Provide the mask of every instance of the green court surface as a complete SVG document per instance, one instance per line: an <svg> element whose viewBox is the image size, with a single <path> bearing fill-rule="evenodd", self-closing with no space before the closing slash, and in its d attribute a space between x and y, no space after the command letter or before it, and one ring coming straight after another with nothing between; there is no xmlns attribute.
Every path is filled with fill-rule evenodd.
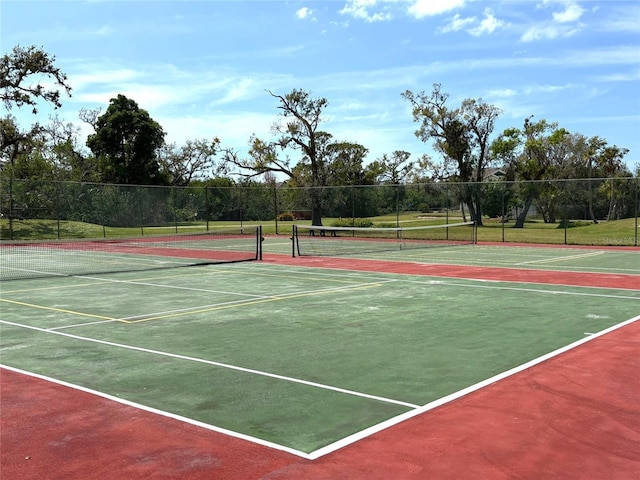
<svg viewBox="0 0 640 480"><path fill-rule="evenodd" d="M368 428L424 410L426 406L633 318L640 313L640 290L513 283L285 266L264 261L140 272L11 281L2 283L1 299L0 343L3 365L62 381L237 435L303 455L336 445ZM408 260L456 263L453 257L499 266L640 274L637 252L558 249L507 249L496 247L471 246L410 252ZM287 239L266 240L265 252L287 251ZM383 257L400 259L398 251Z"/></svg>

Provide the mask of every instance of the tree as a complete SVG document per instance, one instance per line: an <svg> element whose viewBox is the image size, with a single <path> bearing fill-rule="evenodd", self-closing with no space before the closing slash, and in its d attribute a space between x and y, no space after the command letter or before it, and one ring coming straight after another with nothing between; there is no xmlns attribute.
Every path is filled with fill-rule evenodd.
<svg viewBox="0 0 640 480"><path fill-rule="evenodd" d="M415 162L409 160L411 155L409 152L397 150L390 155L384 154L373 162L371 168L377 172L377 181L380 183L386 183L396 185L402 183L413 173L415 166Z"/></svg>
<svg viewBox="0 0 640 480"><path fill-rule="evenodd" d="M344 186L364 185L373 183L373 178L366 178L366 173L363 169L363 162L369 150L360 144L348 142L334 142L326 145L326 158L323 163L325 164L326 168L327 185Z"/></svg>
<svg viewBox="0 0 640 480"><path fill-rule="evenodd" d="M96 119L96 132L87 138L87 145L100 161L102 180L107 183L146 185L159 185L168 183L166 177L161 174L157 153L164 143L164 132L161 126L151 118L147 111L139 108L137 102L119 94L116 98L112 98L109 106L104 114Z"/></svg>
<svg viewBox="0 0 640 480"><path fill-rule="evenodd" d="M250 176L260 175L268 172L282 173L293 179L301 180L298 175L306 170L305 166L309 166L310 174L312 225L322 225L322 200L321 189L325 184L325 149L331 138L330 134L317 130L322 120L321 115L329 102L323 98L312 99L307 91L295 89L285 95L278 95L268 91L271 96L279 100L282 120L271 127L276 139L271 142L266 142L254 136L251 140L251 147L248 159L242 159L233 151L226 152L226 162L252 172ZM286 153L288 149L299 150L303 156L295 167L290 166L290 159L285 155L284 159L280 158L279 153Z"/></svg>
<svg viewBox="0 0 640 480"><path fill-rule="evenodd" d="M452 161L456 164L457 175L451 179L464 183L460 194L462 202L469 206L472 218L478 225L482 225L482 211L479 185L473 186L467 184L472 181L478 184L484 180L484 171L490 159L490 149L489 138L494 129L495 121L501 113L500 109L481 100L465 99L458 108L452 109L447 106L449 95L441 90L441 84L434 84L430 94L421 93L415 94L407 90L401 95L412 104L413 119L421 125L415 133L418 138L425 142L433 140L436 148L445 156L445 162Z"/></svg>
<svg viewBox="0 0 640 480"><path fill-rule="evenodd" d="M40 48L34 46L26 47L15 46L10 54L4 54L0 60L0 97L7 110L25 105L33 106L32 113L37 114L37 103L40 98L53 104L55 109L61 107L59 86L70 96L71 88L67 82L67 76L58 68L54 65L55 57L50 56ZM43 140L43 135L47 130L35 122L29 130L21 130L17 124L15 117L9 115L0 119L0 151L1 155L0 166L3 168L13 164L19 156L28 154L34 149L36 144L41 144ZM45 86L48 81L49 85Z"/></svg>
<svg viewBox="0 0 640 480"><path fill-rule="evenodd" d="M534 201L542 196L549 195L548 189L553 188L549 183L540 181L553 178L554 167L560 164L567 152L565 141L570 134L567 130L558 127L558 123L550 123L543 119L534 123L529 116L524 121L524 125L521 130L510 128L504 131L491 145L491 151L496 158L500 158L520 183L520 196L524 203L523 207L516 220L514 228L523 228L530 207Z"/></svg>
<svg viewBox="0 0 640 480"><path fill-rule="evenodd" d="M616 201L615 182L613 177L625 169L623 161L624 156L630 151L626 148L622 148L615 146L604 146L596 160L598 165L609 179L610 186L609 195L609 208L607 216L608 220L616 219L618 213L616 210L617 205Z"/></svg>
<svg viewBox="0 0 640 480"><path fill-rule="evenodd" d="M0 119L0 171L7 174L6 169L10 169L20 155L28 155L36 146L40 141L44 130L39 124L34 124L29 131L22 131L17 124L15 117L10 115Z"/></svg>
<svg viewBox="0 0 640 480"><path fill-rule="evenodd" d="M311 195L312 225L322 225L321 196L323 165L316 137L321 120L321 114L328 104L326 98L311 99L309 92L295 89L283 96L269 93L280 101L279 107L284 122L274 124L273 131L279 136L277 143L281 149L293 148L301 151L304 162L308 162L311 168Z"/></svg>
<svg viewBox="0 0 640 480"><path fill-rule="evenodd" d="M184 145L179 147L174 143L163 145L159 152L159 161L163 170L167 176L171 185L182 186L187 186L194 180L200 180L211 175L215 176L222 172L222 166L217 165L214 158L219 151L220 140L217 137L210 141L204 140L187 140Z"/></svg>
<svg viewBox="0 0 640 480"><path fill-rule="evenodd" d="M63 121L57 116L50 117L50 123L44 126L43 135L45 141L41 152L56 170L56 177L60 180L66 180L84 182L95 182L99 181L98 165L94 156L90 154L80 139L81 129L72 123Z"/></svg>
<svg viewBox="0 0 640 480"><path fill-rule="evenodd" d="M323 171L322 176L322 183L330 187L330 195L323 196L323 211L326 215L341 217L349 217L362 216L367 212L370 205L370 190L365 188L356 188L356 186L373 185L375 177L363 169L363 163L368 152L367 148L359 144L350 142L332 142L330 134L325 134L326 138L320 138ZM306 184L312 184L311 179Z"/></svg>
<svg viewBox="0 0 640 480"><path fill-rule="evenodd" d="M55 86L61 87L70 97L71 89L67 82L67 75L54 65L55 57L51 56L42 49L34 46L26 47L15 46L10 54L4 54L0 60L0 95L5 106L9 110L14 106L20 107L24 105L31 105L33 113L37 113L37 100L41 98L50 103L56 108L61 107L60 92ZM40 79L41 77L54 82L52 86L46 87L39 81L25 86L25 82L34 77Z"/></svg>
<svg viewBox="0 0 640 480"><path fill-rule="evenodd" d="M67 77L54 64L55 59L41 49L34 46L23 48L16 45L10 54L3 55L0 59L0 97L7 110L25 105L31 106L33 114L37 113L36 104L40 98L53 104L56 109L61 106L60 93L56 86L60 87L70 96L71 88L67 83ZM43 128L37 123L33 124L29 130L21 130L13 116L8 115L0 119L0 173L8 178L8 190L7 209L9 221L9 238L13 238L13 208L14 202L13 179L20 169L24 175L28 171L33 172L32 168L23 169L15 163L20 159L25 160L42 140ZM51 87L45 87L39 80L43 78L54 83ZM28 80L30 85L24 85ZM40 164L37 169L44 166Z"/></svg>

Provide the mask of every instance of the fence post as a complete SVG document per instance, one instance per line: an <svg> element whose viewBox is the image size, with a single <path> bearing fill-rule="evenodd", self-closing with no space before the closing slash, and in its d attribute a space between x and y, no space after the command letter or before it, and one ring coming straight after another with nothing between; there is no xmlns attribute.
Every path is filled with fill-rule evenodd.
<svg viewBox="0 0 640 480"><path fill-rule="evenodd" d="M274 209L275 234L278 235L278 200L277 196L278 196L277 184L275 180L276 179L273 179L272 186L273 191Z"/></svg>
<svg viewBox="0 0 640 480"><path fill-rule="evenodd" d="M355 203L354 188L354 184L350 185L350 192L352 211L352 225L356 226L355 225Z"/></svg>
<svg viewBox="0 0 640 480"><path fill-rule="evenodd" d="M506 186L504 182L502 184L501 208L501 231L502 243L506 242L505 241L505 232L506 216L505 218L506 212L505 204L506 190Z"/></svg>
<svg viewBox="0 0 640 480"><path fill-rule="evenodd" d="M209 190L210 186L204 186L205 192L205 215L206 227L206 231L209 231L209 223L210 211Z"/></svg>
<svg viewBox="0 0 640 480"><path fill-rule="evenodd" d="M636 178L635 185L635 209L634 242L634 246L638 246L638 226L639 206L639 197L638 193L640 181L640 178Z"/></svg>
<svg viewBox="0 0 640 480"><path fill-rule="evenodd" d="M57 239L61 239L60 232L60 182L55 182L56 188L55 209L56 210L57 230Z"/></svg>
<svg viewBox="0 0 640 480"><path fill-rule="evenodd" d="M137 186L133 186L135 194L137 208L138 218L138 222L140 227L141 235L144 236L144 229L142 219L142 215L141 204L140 200L139 187Z"/></svg>
<svg viewBox="0 0 640 480"><path fill-rule="evenodd" d="M449 194L450 196L449 188L449 184L446 184L445 189L445 201L446 199L445 206L445 223L449 225L449 215L450 201Z"/></svg>
<svg viewBox="0 0 640 480"><path fill-rule="evenodd" d="M9 228L9 240L13 240L13 182L14 178L13 177L13 163L12 161L9 179L9 196L8 200L9 200L8 206Z"/></svg>

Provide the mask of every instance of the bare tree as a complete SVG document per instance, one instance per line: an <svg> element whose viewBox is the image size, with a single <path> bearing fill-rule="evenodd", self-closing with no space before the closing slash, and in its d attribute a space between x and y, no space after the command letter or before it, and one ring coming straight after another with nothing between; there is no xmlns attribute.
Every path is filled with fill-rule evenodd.
<svg viewBox="0 0 640 480"><path fill-rule="evenodd" d="M242 159L233 151L226 151L226 162L251 172L249 176L261 175L268 172L285 174L291 178L297 178L296 171L304 170L301 166L306 165L310 166L312 225L322 225L321 198L321 188L324 184L325 172L324 158L325 148L331 135L318 129L322 120L321 116L329 101L323 98L312 99L307 91L295 89L285 95L278 95L268 91L271 96L279 100L279 109L282 120L273 124L272 131L277 138L269 143L254 136L251 139L251 147L248 159ZM286 152L291 149L298 150L303 154L301 160L293 168ZM284 159L279 155L284 154Z"/></svg>

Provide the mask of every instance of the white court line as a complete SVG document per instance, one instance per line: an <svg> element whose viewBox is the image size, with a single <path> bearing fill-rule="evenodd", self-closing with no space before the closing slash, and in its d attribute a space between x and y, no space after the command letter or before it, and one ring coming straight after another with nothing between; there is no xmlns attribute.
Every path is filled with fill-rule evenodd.
<svg viewBox="0 0 640 480"><path fill-rule="evenodd" d="M444 257L443 258L431 257L427 260L418 255L412 256L407 255L411 262L420 264L431 265L449 265L472 266L484 267L482 266L512 268L517 265L521 266L528 263L530 268L536 268L535 263L541 261L533 261L521 262L516 264L511 262L492 259L486 260L475 258L472 264ZM546 271L563 271L593 273L600 272L618 274L638 274L639 268L605 267L590 266L586 271L584 267L564 265L539 265Z"/></svg>
<svg viewBox="0 0 640 480"><path fill-rule="evenodd" d="M145 318L161 317L162 316L178 314L182 313L187 314L190 312L206 309L213 309L232 305L236 305L240 306L247 303L250 303L257 299L265 299L274 298L276 297L265 296L262 296L250 299L245 299L222 302L206 305L189 307L178 309L139 315L118 318L119 321L127 321L129 322Z"/></svg>
<svg viewBox="0 0 640 480"><path fill-rule="evenodd" d="M91 322L89 322L81 324L76 324L57 327L52 327L47 329L47 330L52 331L60 330L64 329L81 327L109 323L118 322L117 318L110 320L106 320Z"/></svg>
<svg viewBox="0 0 640 480"><path fill-rule="evenodd" d="M317 450L308 454L308 458L314 460L354 443L360 440L438 407L469 394L494 383L521 372L590 341L639 320L640 315L591 335L537 358L456 392L429 403L417 409L412 410L374 426L370 427Z"/></svg>
<svg viewBox="0 0 640 480"><path fill-rule="evenodd" d="M277 374L204 359L139 347L70 334L12 322L0 320L0 323L17 327L36 331L52 335L57 335L77 340L83 341L130 350L183 360L214 366L275 379L331 391L335 392L402 406L409 408L418 408L420 406L406 402L373 395L323 384Z"/></svg>
<svg viewBox="0 0 640 480"><path fill-rule="evenodd" d="M589 297L608 298L640 301L640 296L629 296L609 294L582 292L575 292L560 290L548 290L525 287L511 287L487 284L467 284L443 281L419 281L401 280L402 282L417 283L422 283L434 285L441 285L458 287L486 289L514 291L518 291L545 294ZM600 287L574 287L577 288L602 288L614 290L622 290L637 291L639 290ZM496 282L492 281L475 280L475 282Z"/></svg>
<svg viewBox="0 0 640 480"><path fill-rule="evenodd" d="M530 264L549 263L566 260L570 260L582 258L598 256L607 253L604 251L598 251L592 252L582 254L578 254L566 256L549 258L545 259L528 261L516 263L517 266Z"/></svg>
<svg viewBox="0 0 640 480"><path fill-rule="evenodd" d="M82 278L101 281L107 283L120 283L134 285L148 286L162 288L192 291L196 291L208 293L225 294L250 297L255 298L261 298L264 296L253 294L248 294L242 293L208 289L161 284L131 280L108 279L89 276L76 276L76 278Z"/></svg>

